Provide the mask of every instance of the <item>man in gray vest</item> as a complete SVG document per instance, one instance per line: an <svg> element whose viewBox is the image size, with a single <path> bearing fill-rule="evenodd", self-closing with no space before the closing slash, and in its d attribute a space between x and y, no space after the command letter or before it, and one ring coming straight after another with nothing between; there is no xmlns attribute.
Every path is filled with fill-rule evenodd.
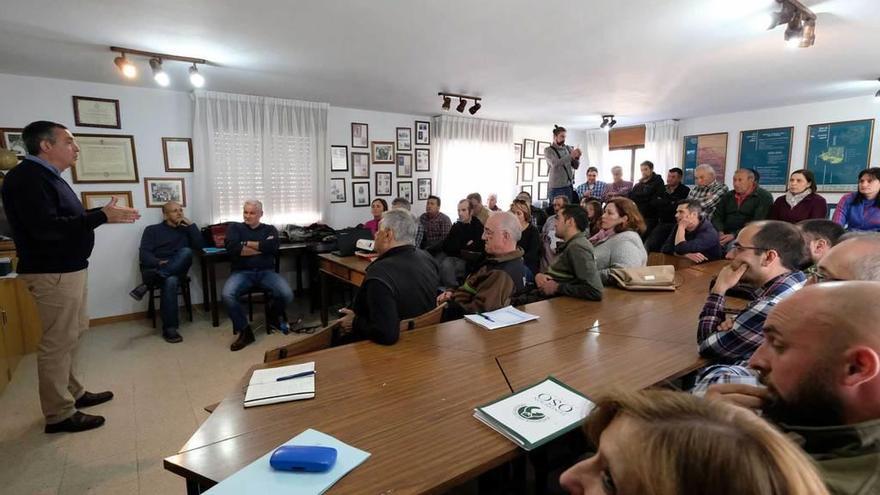
<svg viewBox="0 0 880 495"><path fill-rule="evenodd" d="M555 126L553 132L554 137L551 146L545 148L542 153L549 164L549 193L548 197L553 198L562 195L573 199L573 184L575 171L579 166L579 160L582 150L565 145L566 131L565 127Z"/></svg>

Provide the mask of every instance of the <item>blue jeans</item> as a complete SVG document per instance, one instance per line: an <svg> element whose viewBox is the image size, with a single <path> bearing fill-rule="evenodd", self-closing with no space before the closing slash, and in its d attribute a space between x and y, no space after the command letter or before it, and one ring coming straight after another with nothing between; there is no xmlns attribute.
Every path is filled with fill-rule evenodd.
<svg viewBox="0 0 880 495"><path fill-rule="evenodd" d="M261 288L270 292L271 301L268 313L272 315L281 315L286 306L293 301L293 293L286 280L277 273L271 270L247 270L232 272L224 285L222 292L222 298L232 322L235 331L239 332L249 326L245 310L238 299L241 295L256 287Z"/></svg>
<svg viewBox="0 0 880 495"><path fill-rule="evenodd" d="M551 188L549 192L548 200L552 203L554 198L561 195L564 196L570 200L572 199L573 187L570 185L562 187Z"/></svg>
<svg viewBox="0 0 880 495"><path fill-rule="evenodd" d="M178 251L162 265L155 269L144 270L142 274L146 284L160 288L160 309L163 331L178 328L179 324L178 290L179 286L179 278L187 273L191 267L193 254L191 248L185 247Z"/></svg>

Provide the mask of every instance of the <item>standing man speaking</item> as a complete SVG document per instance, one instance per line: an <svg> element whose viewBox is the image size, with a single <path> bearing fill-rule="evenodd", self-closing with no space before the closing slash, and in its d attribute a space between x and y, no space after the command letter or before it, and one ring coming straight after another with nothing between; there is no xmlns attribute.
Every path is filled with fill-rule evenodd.
<svg viewBox="0 0 880 495"><path fill-rule="evenodd" d="M578 199L573 194L574 171L579 167L579 160L582 150L565 145L566 131L565 127L554 126L553 135L553 143L542 151L549 165L549 198L554 198L560 195L570 198L573 203L577 203Z"/></svg>
<svg viewBox="0 0 880 495"><path fill-rule="evenodd" d="M76 374L76 355L80 339L89 325L87 306L87 274L88 260L94 246L94 229L105 223L132 223L140 217L138 210L117 206L116 197L103 207L85 210L78 197L60 174L76 164L79 149L72 134L61 124L38 120L25 127L22 136L28 154L23 161L6 175L2 188L2 201L10 223L19 259L17 271L35 299L42 326L42 338L39 345L37 361L41 406L46 422L45 433L86 431L104 425L103 416L83 414L78 409L96 405L113 399L112 392L93 393L85 391Z"/></svg>

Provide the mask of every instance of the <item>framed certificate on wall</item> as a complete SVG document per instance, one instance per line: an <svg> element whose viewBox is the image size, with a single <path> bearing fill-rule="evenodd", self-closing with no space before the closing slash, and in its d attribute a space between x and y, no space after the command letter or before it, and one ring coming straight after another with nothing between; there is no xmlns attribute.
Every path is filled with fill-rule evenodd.
<svg viewBox="0 0 880 495"><path fill-rule="evenodd" d="M139 182L135 149L134 136L128 135L75 134L76 141L80 149L79 158L75 166L71 168L73 183L135 183Z"/></svg>
<svg viewBox="0 0 880 495"><path fill-rule="evenodd" d="M79 96L73 96L73 101L75 122L76 126L121 129L121 124L119 104L119 100L89 97Z"/></svg>

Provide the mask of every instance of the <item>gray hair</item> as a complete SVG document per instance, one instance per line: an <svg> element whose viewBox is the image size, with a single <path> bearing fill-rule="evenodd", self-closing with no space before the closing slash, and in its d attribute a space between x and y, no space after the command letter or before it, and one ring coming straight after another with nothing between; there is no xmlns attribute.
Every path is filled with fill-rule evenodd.
<svg viewBox="0 0 880 495"><path fill-rule="evenodd" d="M855 274L856 280L869 281L880 281L880 233L874 232L851 232L840 238L842 243L845 240L850 242L851 244L864 243L868 244L871 249L869 254L859 257L853 262L852 271Z"/></svg>
<svg viewBox="0 0 880 495"><path fill-rule="evenodd" d="M261 212L263 212L263 205L261 201L254 199L249 199L245 201L243 206L246 206L250 205L255 207Z"/></svg>
<svg viewBox="0 0 880 495"><path fill-rule="evenodd" d="M708 173L714 178L716 177L716 172L714 168L710 165L708 164L700 164L695 168L694 172L695 174L700 171L704 171Z"/></svg>
<svg viewBox="0 0 880 495"><path fill-rule="evenodd" d="M615 170L616 170L620 171L622 174L623 170L621 166L614 166L610 169L613 174Z"/></svg>
<svg viewBox="0 0 880 495"><path fill-rule="evenodd" d="M380 225L380 229L387 229L392 231L396 241L405 244L413 244L417 230L417 226L414 216L407 211L402 209L392 209L383 213Z"/></svg>
<svg viewBox="0 0 880 495"><path fill-rule="evenodd" d="M522 231L520 227L519 221L513 213L501 211L500 212L496 212L491 215L493 217L498 217L499 229L508 233L514 242L517 242L521 239Z"/></svg>
<svg viewBox="0 0 880 495"><path fill-rule="evenodd" d="M410 211L411 209L411 205L409 201L405 198L401 197L396 197L392 202L392 208L401 208Z"/></svg>

